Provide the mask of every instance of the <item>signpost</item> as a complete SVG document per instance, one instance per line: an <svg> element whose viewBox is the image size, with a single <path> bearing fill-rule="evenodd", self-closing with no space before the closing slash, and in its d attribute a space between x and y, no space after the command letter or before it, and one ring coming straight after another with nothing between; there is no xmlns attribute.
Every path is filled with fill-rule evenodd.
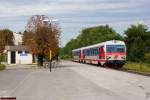
<svg viewBox="0 0 150 100"><path fill-rule="evenodd" d="M51 63L52 55L52 51L50 49L49 53L49 57L50 63L49 61L50 73L51 71L51 66L52 68Z"/></svg>

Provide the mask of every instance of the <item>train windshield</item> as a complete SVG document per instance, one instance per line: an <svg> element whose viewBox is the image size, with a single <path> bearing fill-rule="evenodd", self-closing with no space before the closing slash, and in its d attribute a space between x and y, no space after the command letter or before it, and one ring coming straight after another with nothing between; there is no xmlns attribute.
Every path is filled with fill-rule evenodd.
<svg viewBox="0 0 150 100"><path fill-rule="evenodd" d="M106 48L108 53L114 52L118 52L123 53L125 52L125 45L107 45Z"/></svg>

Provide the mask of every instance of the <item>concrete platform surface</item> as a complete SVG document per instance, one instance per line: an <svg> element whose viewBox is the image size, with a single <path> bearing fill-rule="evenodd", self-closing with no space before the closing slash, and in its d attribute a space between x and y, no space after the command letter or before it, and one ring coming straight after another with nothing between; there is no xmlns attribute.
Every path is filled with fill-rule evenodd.
<svg viewBox="0 0 150 100"><path fill-rule="evenodd" d="M0 72L0 97L9 96L16 96L18 100L150 100L150 77L133 74L119 71L111 69L102 68L100 67L83 64L76 63L68 61L62 61L58 67L54 69L53 68L51 73L50 74L49 69L41 69L23 68L19 67L14 69L9 69Z"/></svg>

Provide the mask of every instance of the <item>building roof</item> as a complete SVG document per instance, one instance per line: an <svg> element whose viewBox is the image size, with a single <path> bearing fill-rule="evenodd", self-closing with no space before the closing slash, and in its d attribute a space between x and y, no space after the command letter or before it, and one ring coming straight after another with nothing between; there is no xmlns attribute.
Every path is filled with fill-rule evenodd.
<svg viewBox="0 0 150 100"><path fill-rule="evenodd" d="M27 47L28 46L16 45L14 46L5 46L5 50L12 51L29 51Z"/></svg>

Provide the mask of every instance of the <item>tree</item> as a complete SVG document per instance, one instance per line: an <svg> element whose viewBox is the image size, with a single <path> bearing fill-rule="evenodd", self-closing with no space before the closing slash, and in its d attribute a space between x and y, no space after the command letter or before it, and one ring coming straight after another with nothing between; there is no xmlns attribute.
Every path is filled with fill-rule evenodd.
<svg viewBox="0 0 150 100"><path fill-rule="evenodd" d="M36 55L38 59L38 64L42 66L43 64L43 58L48 58L49 54L49 51L52 50L52 58L54 58L57 54L58 56L59 50L59 44L60 28L55 24L50 23L49 25L49 18L47 16L43 15L34 15L34 17L33 15L27 24L26 31L24 33L23 40L24 44L28 46L33 55ZM44 21L46 18L47 22Z"/></svg>
<svg viewBox="0 0 150 100"><path fill-rule="evenodd" d="M14 39L13 32L11 30L7 29L4 29L0 30L0 53L3 53L4 50L6 45L13 45L14 43Z"/></svg>
<svg viewBox="0 0 150 100"><path fill-rule="evenodd" d="M148 31L148 27L145 25L139 24L137 25L132 25L126 30L125 30L124 34L126 35L125 39L127 46L128 60L134 61L138 61L142 60L143 61L145 54L146 53L145 50L146 47L150 46L149 44L150 34Z"/></svg>
<svg viewBox="0 0 150 100"><path fill-rule="evenodd" d="M110 27L108 26L110 25L100 25L102 26L98 26L87 28L82 30L78 37L75 39L73 39L67 43L65 47L62 49L61 50L61 54L64 55L71 55L71 51L74 49L79 48L81 47L90 45L106 41L115 39L116 40L123 40L123 39L120 35L115 32L115 30Z"/></svg>

